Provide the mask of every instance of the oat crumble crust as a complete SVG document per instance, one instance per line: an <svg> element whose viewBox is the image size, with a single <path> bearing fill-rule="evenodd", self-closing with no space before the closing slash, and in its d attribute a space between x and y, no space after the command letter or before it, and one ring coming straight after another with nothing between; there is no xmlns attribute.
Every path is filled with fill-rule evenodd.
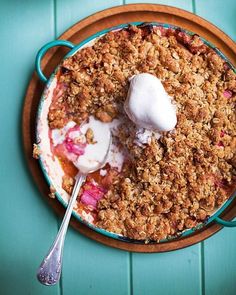
<svg viewBox="0 0 236 295"><path fill-rule="evenodd" d="M206 220L213 210L222 204L229 196L235 182L236 152L236 114L235 110L236 96L236 75L226 62L217 55L215 51L206 46L197 35L190 37L180 30L166 29L148 26L142 27L131 26L127 29L109 33L102 37L91 47L85 48L63 61L59 82L64 91L62 96L50 106L49 119L50 128L62 128L70 119L80 123L91 114L104 122L110 122L119 115L120 107L125 101L129 84L128 77L143 72L151 73L160 79L169 95L173 97L177 107L178 122L174 132L165 132L159 141L152 137L151 144L141 147L135 145L132 133L133 125L131 121L129 128L121 128L118 136L120 141L128 150L132 159L124 165L123 170L104 197L99 201L97 226L134 239L158 241L193 227ZM73 182L66 178L69 191Z"/></svg>

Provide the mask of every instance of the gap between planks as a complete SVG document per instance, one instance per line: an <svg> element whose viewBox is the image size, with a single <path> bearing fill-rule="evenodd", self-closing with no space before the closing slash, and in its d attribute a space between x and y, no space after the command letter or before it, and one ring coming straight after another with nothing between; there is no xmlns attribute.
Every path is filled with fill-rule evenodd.
<svg viewBox="0 0 236 295"><path fill-rule="evenodd" d="M196 0L192 0L192 11L195 15L196 13Z"/></svg>
<svg viewBox="0 0 236 295"><path fill-rule="evenodd" d="M205 255L204 242L201 242L199 246L200 248L200 267L199 265L200 271L200 287L201 295L205 295Z"/></svg>

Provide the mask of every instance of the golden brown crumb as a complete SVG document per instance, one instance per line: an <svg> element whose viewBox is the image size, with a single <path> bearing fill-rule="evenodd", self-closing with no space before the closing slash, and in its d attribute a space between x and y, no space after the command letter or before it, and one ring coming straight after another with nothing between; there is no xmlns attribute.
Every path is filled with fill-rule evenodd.
<svg viewBox="0 0 236 295"><path fill-rule="evenodd" d="M96 118L103 122L107 123L112 121L117 115L117 108L110 104L109 105L105 105L104 107L98 109L95 114Z"/></svg>
<svg viewBox="0 0 236 295"><path fill-rule="evenodd" d="M50 188L50 192L48 196L53 199L55 198L56 189L55 191L55 189L51 184Z"/></svg>
<svg viewBox="0 0 236 295"><path fill-rule="evenodd" d="M86 137L86 142L89 144L95 144L96 142L94 139L94 134L92 129L90 128L88 128L85 135Z"/></svg>
<svg viewBox="0 0 236 295"><path fill-rule="evenodd" d="M40 153L41 155L41 152L38 145L37 144L33 144L33 158L38 159L39 159Z"/></svg>
<svg viewBox="0 0 236 295"><path fill-rule="evenodd" d="M62 179L62 188L69 194L71 194L73 189L74 183L74 179L71 177L67 175L64 175Z"/></svg>

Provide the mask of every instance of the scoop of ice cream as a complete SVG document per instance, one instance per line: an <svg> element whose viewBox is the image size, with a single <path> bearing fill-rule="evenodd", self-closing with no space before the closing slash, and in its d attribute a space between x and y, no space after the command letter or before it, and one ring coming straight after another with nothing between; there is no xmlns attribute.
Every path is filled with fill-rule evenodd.
<svg viewBox="0 0 236 295"><path fill-rule="evenodd" d="M124 107L125 111L130 119L138 126L151 130L162 132L163 131L169 131L175 128L177 121L175 106L172 104L171 99L168 95L159 79L153 75L146 73L142 73L132 77L130 80L130 85L126 101Z"/></svg>

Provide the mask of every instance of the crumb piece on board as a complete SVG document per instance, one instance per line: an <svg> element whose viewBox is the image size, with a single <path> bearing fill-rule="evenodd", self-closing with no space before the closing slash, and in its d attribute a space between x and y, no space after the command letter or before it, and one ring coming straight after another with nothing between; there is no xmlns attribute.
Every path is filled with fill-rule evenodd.
<svg viewBox="0 0 236 295"><path fill-rule="evenodd" d="M38 159L41 152L38 145L34 143L33 146L33 158Z"/></svg>

